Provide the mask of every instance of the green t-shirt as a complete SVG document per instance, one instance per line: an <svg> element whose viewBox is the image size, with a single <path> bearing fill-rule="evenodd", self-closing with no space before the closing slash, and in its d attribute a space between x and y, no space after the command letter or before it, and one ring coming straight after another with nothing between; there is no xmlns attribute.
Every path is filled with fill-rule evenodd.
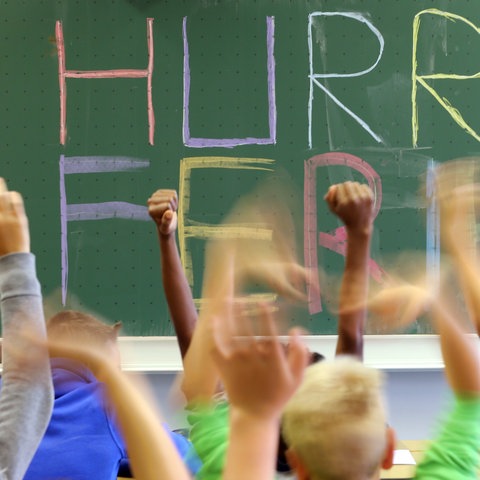
<svg viewBox="0 0 480 480"><path fill-rule="evenodd" d="M189 407L189 412L187 419L191 427L190 435L190 439L202 463L201 469L197 472L196 479L201 480L216 480L221 479L228 445L229 427L229 406L227 402L221 402L214 404L202 404Z"/></svg>
<svg viewBox="0 0 480 480"><path fill-rule="evenodd" d="M467 397L455 396L454 405L441 427L440 433L427 450L424 457L417 467L415 476L415 480L477 480L478 476L480 441L480 397Z"/></svg>
<svg viewBox="0 0 480 480"><path fill-rule="evenodd" d="M453 408L442 425L440 433L427 450L424 458L417 466L415 480L477 480L477 475L480 456L480 397L466 397L456 396ZM196 477L199 480L220 480L222 475L228 443L229 427L229 406L227 402L222 402L209 405L198 405L191 409L188 418L191 427L190 438L203 464Z"/></svg>

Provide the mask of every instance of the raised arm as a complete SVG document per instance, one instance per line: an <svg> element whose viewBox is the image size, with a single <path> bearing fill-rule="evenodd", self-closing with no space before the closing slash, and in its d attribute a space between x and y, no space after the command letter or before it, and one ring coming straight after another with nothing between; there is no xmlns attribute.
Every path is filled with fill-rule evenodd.
<svg viewBox="0 0 480 480"><path fill-rule="evenodd" d="M462 187L440 192L439 198L441 217L441 240L444 251L448 253L453 261L453 267L459 279L470 320L478 334L480 334L480 278L476 254L476 246L472 229L475 223L471 226L467 217L474 212L475 202L479 193L476 185L467 184ZM472 392L476 395L480 395L480 361L478 341L474 342L466 336L467 330L459 322L449 321L439 321L446 315L445 311L438 302L434 306L437 329L440 333L447 377L454 391L461 394ZM448 180L448 176L440 178L444 187Z"/></svg>
<svg viewBox="0 0 480 480"><path fill-rule="evenodd" d="M227 480L239 480L245 478L260 480L270 480L274 477L278 443L280 419L283 408L300 383L307 363L308 353L296 330L291 331L288 350L279 342L275 321L267 306L263 305L253 317L243 316L235 318L215 318L213 322L213 357L218 368L231 405L228 449L222 479ZM261 330L262 339L254 338L250 332ZM252 320L255 324L248 325Z"/></svg>
<svg viewBox="0 0 480 480"><path fill-rule="evenodd" d="M230 242L212 241L207 244L202 298L203 302L190 347L184 359L184 369L181 387L188 403L209 402L218 389L220 380L218 371L211 355L212 345L212 337L211 332L213 319L219 317L227 317L230 313L231 304L234 294L234 264L235 260L234 251Z"/></svg>
<svg viewBox="0 0 480 480"><path fill-rule="evenodd" d="M220 384L218 370L211 356L212 343L211 334L211 324L213 317L230 316L231 301L236 291L241 290L246 283L252 278L256 280L261 279L263 284L268 285L276 292L291 300L306 299L305 295L297 285L305 285L305 279L308 273L304 268L289 259L285 261L277 256L266 253L259 258L259 251L248 248L241 242L226 240L208 242L206 253L206 264L203 283L203 303L189 350L184 359L184 372L182 384L182 390L188 402L197 401L209 401L217 391ZM243 260L249 258L247 268Z"/></svg>
<svg viewBox="0 0 480 480"><path fill-rule="evenodd" d="M165 295L176 334L181 354L183 359L189 347L197 319L197 313L190 288L180 258L175 237L175 233L177 226L177 211L178 202L176 190L157 190L148 200L148 210L150 215L155 222L158 236L161 256L161 268L163 284Z"/></svg>
<svg viewBox="0 0 480 480"><path fill-rule="evenodd" d="M479 265L477 256L475 211L480 199L480 185L467 182L460 186L455 186L455 181L457 177L473 171L474 166L469 162L451 162L439 169L437 177L437 196L439 205L441 233L441 242L443 250L448 253L454 265L456 273L462 287L463 294L469 314L476 328L478 334L480 335L480 300L478 278L478 271Z"/></svg>
<svg viewBox="0 0 480 480"><path fill-rule="evenodd" d="M268 310L261 308L261 314L252 313L252 304L246 310L234 307L233 288L235 273L235 257L232 251L222 248L217 244L215 250L216 261L213 269L206 271L206 292L211 294L210 301L205 303L205 316L201 313L191 348L187 355L186 368L195 354L201 355L191 365L208 380L222 381L230 405L229 426L225 402L221 402L217 405L205 406L206 396L205 384L198 376L197 395L200 390L204 395L194 398L200 406L190 417L193 421L192 442L204 464L201 473L202 478L217 478L234 479L246 478L267 479L273 478L278 443L280 411L300 381L307 362L308 351L300 343L297 333L292 336L288 353L279 342L274 320ZM190 378L188 383L191 387L193 378L187 369L185 376ZM253 332L262 337L259 341L253 336ZM219 287L212 290L208 287L215 284ZM200 358L202 368L198 368ZM224 471L224 456L226 451L226 455Z"/></svg>
<svg viewBox="0 0 480 480"><path fill-rule="evenodd" d="M477 478L479 461L478 452L480 448L480 351L477 338L470 336L464 321L459 321L447 312L446 308L438 299L432 306L432 314L440 339L445 368L446 377L455 395L454 407L444 422L438 435L418 467L416 478L420 480L431 478L473 479ZM458 244L453 243L446 236L450 234L447 229L442 229L442 238L444 247L452 256L467 304L470 317L478 332L478 325L480 298L480 281L478 269L474 267L475 263L466 259L472 259L471 255L465 255L457 250ZM467 231L456 231L459 236L468 235ZM456 199L451 196L450 201L455 202L465 199L461 197ZM439 295L440 300L446 295Z"/></svg>
<svg viewBox="0 0 480 480"><path fill-rule="evenodd" d="M340 290L338 324L338 337L336 349L336 355L345 354L353 355L363 358L363 337L366 318L366 303L368 291L368 267L373 216L373 193L367 185L354 182L347 182L331 186L325 196L325 200L331 210L346 226L347 240L344 271Z"/></svg>
<svg viewBox="0 0 480 480"><path fill-rule="evenodd" d="M36 277L34 256L30 252L30 243L28 223L20 194L8 191L4 181L0 177L0 287L3 346L2 350L3 362L2 387L0 397L0 470L9 480L22 479L48 425L53 405L53 392L48 353L44 345L40 346L31 341L32 337L44 340L46 336L40 285Z"/></svg>
<svg viewBox="0 0 480 480"><path fill-rule="evenodd" d="M445 368L445 376L454 394L453 407L444 421L439 432L426 453L424 458L418 466L415 478L419 480L435 478L464 479L477 479L480 443L480 351L477 337L471 335L472 327L462 318L458 318L458 313L452 314L453 309L448 300L451 296L451 284L442 280L439 291L436 285L420 286L404 283L380 292L371 302L377 313L381 312L388 321L390 315L399 316L401 321L394 321L395 326L404 325L416 319L419 314L429 310L435 328L438 334ZM480 303L480 276L471 255L458 251L459 242L453 242L452 231L447 223L441 230L441 238L444 249L454 260L453 265L461 282L461 288L469 306L468 311L470 319L478 330L478 307ZM465 187L459 190L451 190L448 200L442 197L441 202L449 201L449 205L441 206L443 212L442 221L453 221L456 219L445 214L445 207L462 216L457 207L471 203L465 196L469 189L472 194L474 190ZM469 234L464 229L467 224L456 223L455 234L459 239Z"/></svg>
<svg viewBox="0 0 480 480"><path fill-rule="evenodd" d="M439 336L444 365L445 376L454 394L454 405L441 426L440 430L417 468L415 480L425 480L434 478L463 479L476 479L479 460L478 453L480 446L480 352L477 338L470 336L464 320L451 314L449 304L443 300L449 296L437 291L431 285L429 290L412 284L403 283L393 287L388 287L373 298L372 302L375 312L384 318L388 325L393 323L395 331L401 325L406 326L427 310L430 314L435 328Z"/></svg>

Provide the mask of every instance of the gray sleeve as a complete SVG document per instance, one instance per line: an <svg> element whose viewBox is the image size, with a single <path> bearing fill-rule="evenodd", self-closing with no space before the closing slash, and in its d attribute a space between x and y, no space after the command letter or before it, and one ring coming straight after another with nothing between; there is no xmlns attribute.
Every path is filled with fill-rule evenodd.
<svg viewBox="0 0 480 480"><path fill-rule="evenodd" d="M49 422L53 405L53 391L48 353L44 347L34 345L21 333L26 331L38 338L45 338L45 326L40 285L36 277L35 257L28 253L16 253L0 257L0 310L2 322L3 342L2 354L3 360L2 388L0 394L0 478L11 480L22 479L41 440Z"/></svg>

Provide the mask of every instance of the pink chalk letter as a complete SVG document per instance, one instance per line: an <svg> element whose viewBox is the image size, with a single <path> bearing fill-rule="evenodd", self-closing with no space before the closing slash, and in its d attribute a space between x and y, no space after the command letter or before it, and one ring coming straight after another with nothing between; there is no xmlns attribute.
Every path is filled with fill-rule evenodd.
<svg viewBox="0 0 480 480"><path fill-rule="evenodd" d="M146 69L126 69L104 70L81 71L77 70L67 70L65 60L65 48L62 23L59 21L56 22L56 41L58 58L59 72L60 108L60 143L65 146L67 129L66 126L67 109L66 105L67 95L66 78L98 79L127 78L147 78L147 110L149 129L149 143L153 146L154 140L155 120L152 99L152 82L154 54L153 49L153 18L147 18L147 38L148 64Z"/></svg>

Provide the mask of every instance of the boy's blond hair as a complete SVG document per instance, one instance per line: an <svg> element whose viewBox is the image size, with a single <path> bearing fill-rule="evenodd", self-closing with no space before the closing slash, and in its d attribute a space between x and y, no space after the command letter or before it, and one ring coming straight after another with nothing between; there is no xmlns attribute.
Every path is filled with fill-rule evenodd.
<svg viewBox="0 0 480 480"><path fill-rule="evenodd" d="M282 430L288 447L293 451L309 474L311 479L334 480L347 480L371 478L380 468L387 447L386 418L382 392L382 376L379 371L366 367L357 360L349 357L339 357L334 361L326 361L310 366L307 370L302 384L285 408L282 423Z"/></svg>

